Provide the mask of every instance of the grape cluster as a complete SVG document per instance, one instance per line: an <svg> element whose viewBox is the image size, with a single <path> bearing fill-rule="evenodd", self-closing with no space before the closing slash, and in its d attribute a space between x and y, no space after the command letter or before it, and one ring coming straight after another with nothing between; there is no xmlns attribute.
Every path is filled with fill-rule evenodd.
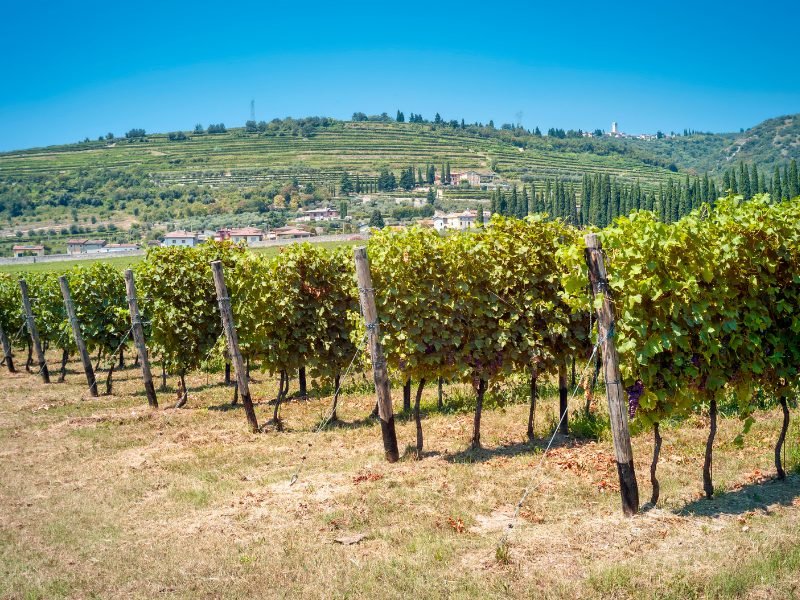
<svg viewBox="0 0 800 600"><path fill-rule="evenodd" d="M639 406L639 401L644 389L643 384L641 380L636 380L635 384L625 389L628 395L629 411L629 416L631 419L635 417L636 412Z"/></svg>

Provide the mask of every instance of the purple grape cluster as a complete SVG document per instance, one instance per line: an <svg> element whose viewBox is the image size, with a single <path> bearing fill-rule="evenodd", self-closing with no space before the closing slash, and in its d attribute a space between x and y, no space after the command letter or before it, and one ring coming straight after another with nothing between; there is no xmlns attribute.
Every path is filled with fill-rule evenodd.
<svg viewBox="0 0 800 600"><path fill-rule="evenodd" d="M644 389L643 384L641 380L636 380L635 384L625 389L628 395L629 409L629 416L631 419L635 417L636 412L639 406L639 401Z"/></svg>

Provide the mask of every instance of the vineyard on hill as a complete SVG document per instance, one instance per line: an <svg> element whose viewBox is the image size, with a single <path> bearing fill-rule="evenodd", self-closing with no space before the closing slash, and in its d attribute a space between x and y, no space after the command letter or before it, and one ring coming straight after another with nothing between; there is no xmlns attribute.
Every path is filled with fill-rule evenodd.
<svg viewBox="0 0 800 600"><path fill-rule="evenodd" d="M615 322L610 331L617 348L633 427L653 429L656 451L652 463L653 505L659 500L656 467L661 440L659 423L707 413L710 425L702 477L708 497L714 492L711 468L719 405L732 406L742 421L742 437L748 433L758 408L780 405L785 419L774 452L779 476L784 473L781 455L800 373L800 209L798 201L774 203L765 195L746 201L733 197L704 205L674 224L662 223L646 210L618 219L601 233L608 264L608 281L599 282L613 293ZM581 231L563 222L535 216L523 220L495 217L487 228L443 236L423 228L376 232L368 244L380 336L392 378L404 386L404 409L411 411L411 382L418 384L414 414L417 425L417 452L423 449L419 398L425 383L448 381L471 385L475 391L472 448L481 448L481 413L486 391L493 385L523 377L530 384L528 432L532 436L540 383L559 379L562 425L568 421L566 373L569 365L595 361L601 340L595 327ZM270 420L260 428L283 429L281 407L296 373L304 395L307 382L338 392L345 378L366 368L365 340L376 324L365 324L358 308L366 290L356 286L351 255L348 249L293 245L275 256L254 255L234 245L210 243L198 248L155 248L134 268L147 346L165 375L178 376L179 407L189 401L185 375L196 370L230 372L231 348L225 345L218 302L209 262L221 260L241 350L248 368L280 376L281 383ZM71 291L86 348L106 373L106 392L111 394L114 363L131 343L128 308L122 274L106 264L72 268L63 278ZM61 371L77 346L55 274L24 274L30 298L20 298L20 288L10 275L0 276L0 323L8 368L21 364L12 352L28 339L22 300L32 303L27 329L35 323L44 352L58 350L62 356ZM47 378L48 370L37 340L28 341L26 367ZM595 386L579 370L580 382L590 400ZM585 419L603 419L586 404ZM336 417L336 399L323 426Z"/></svg>

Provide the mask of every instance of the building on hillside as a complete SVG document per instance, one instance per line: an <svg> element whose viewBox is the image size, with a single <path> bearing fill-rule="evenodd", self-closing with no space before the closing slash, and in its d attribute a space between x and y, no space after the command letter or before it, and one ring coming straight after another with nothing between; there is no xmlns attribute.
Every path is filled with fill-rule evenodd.
<svg viewBox="0 0 800 600"><path fill-rule="evenodd" d="M618 123L615 121L614 120L611 124L611 134L614 135L618 134L619 133L618 128Z"/></svg>
<svg viewBox="0 0 800 600"><path fill-rule="evenodd" d="M245 227L243 228L226 228L220 229L209 238L218 241L230 241L234 243L238 243L243 242L247 244L262 241L265 237L264 232L260 229L252 227Z"/></svg>
<svg viewBox="0 0 800 600"><path fill-rule="evenodd" d="M303 210L301 216L295 219L300 222L319 221L331 221L339 218L339 214L338 210L327 207L324 208Z"/></svg>
<svg viewBox="0 0 800 600"><path fill-rule="evenodd" d="M467 182L470 186L479 187L480 185L493 182L496 177L494 173L482 173L472 170L462 172L457 172L451 171L450 176L450 185L454 186L459 185L463 182ZM442 185L441 184L441 176L438 172L435 176L435 183Z"/></svg>
<svg viewBox="0 0 800 600"><path fill-rule="evenodd" d="M103 248L98 251L104 253L109 253L129 251L137 250L140 248L138 244L132 243L107 243Z"/></svg>
<svg viewBox="0 0 800 600"><path fill-rule="evenodd" d="M45 253L43 245L14 245L12 248L12 256L16 258L27 256L44 256Z"/></svg>
<svg viewBox="0 0 800 600"><path fill-rule="evenodd" d="M84 246L88 240L85 238L74 238L67 240L67 254L79 254L85 252Z"/></svg>
<svg viewBox="0 0 800 600"><path fill-rule="evenodd" d="M101 252L106 245L106 240L102 239L89 239L85 241L83 253L94 253Z"/></svg>
<svg viewBox="0 0 800 600"><path fill-rule="evenodd" d="M312 234L310 232L300 229L288 227L285 227L274 230L277 239L284 239L305 238L312 237Z"/></svg>
<svg viewBox="0 0 800 600"><path fill-rule="evenodd" d="M459 213L439 213L435 214L432 220L434 229L438 231L451 230L466 230L477 226L477 210L466 210ZM484 215L485 219L489 218Z"/></svg>
<svg viewBox="0 0 800 600"><path fill-rule="evenodd" d="M252 227L245 227L243 228L235 228L230 230L230 239L235 243L243 242L248 244L250 243L262 241L264 238L264 233L261 229Z"/></svg>
<svg viewBox="0 0 800 600"><path fill-rule="evenodd" d="M195 247L199 242L197 233L181 230L177 230L166 234L162 243L162 246L169 247L175 246L186 247Z"/></svg>

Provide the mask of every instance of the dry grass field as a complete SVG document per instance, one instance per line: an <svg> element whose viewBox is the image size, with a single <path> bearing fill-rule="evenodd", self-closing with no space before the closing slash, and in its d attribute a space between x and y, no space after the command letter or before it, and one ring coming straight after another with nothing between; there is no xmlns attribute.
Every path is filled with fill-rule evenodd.
<svg viewBox="0 0 800 600"><path fill-rule="evenodd" d="M555 415L556 399L544 397L537 418L537 442L525 438L527 408L522 401L493 407L484 413L483 452L467 451L472 422L468 409L436 413L434 385L424 393L425 456L414 460L414 424L401 415L397 432L406 456L394 466L383 461L379 426L368 418L375 397L356 388L341 401L341 424L314 432L329 407L330 397L293 401L284 406L285 431L249 434L241 408L230 406L231 389L220 384L220 375L191 377L188 408L148 410L134 366L117 373L114 395L89 399L78 363L71 363L66 383L45 385L31 373L0 374L0 598L241 598L264 597L321 598L506 598L788 598L800 596L800 477L794 471L785 482L773 481L772 448L779 426L778 413L761 413L741 449L732 443L742 423L723 418L715 452L714 476L719 495L712 501L701 499L702 449L707 430L701 418L665 428L659 473L663 491L658 506L628 520L621 515L611 443L560 437L537 473L541 452ZM642 503L649 497L650 434L633 437ZM260 421L267 421L277 383L266 375L254 372L253 392ZM496 549L522 491L532 479L537 485L524 504L505 553ZM795 463L800 429L792 423L789 455ZM174 404L174 391L160 393L162 408ZM466 389L448 388L450 402L466 396Z"/></svg>

